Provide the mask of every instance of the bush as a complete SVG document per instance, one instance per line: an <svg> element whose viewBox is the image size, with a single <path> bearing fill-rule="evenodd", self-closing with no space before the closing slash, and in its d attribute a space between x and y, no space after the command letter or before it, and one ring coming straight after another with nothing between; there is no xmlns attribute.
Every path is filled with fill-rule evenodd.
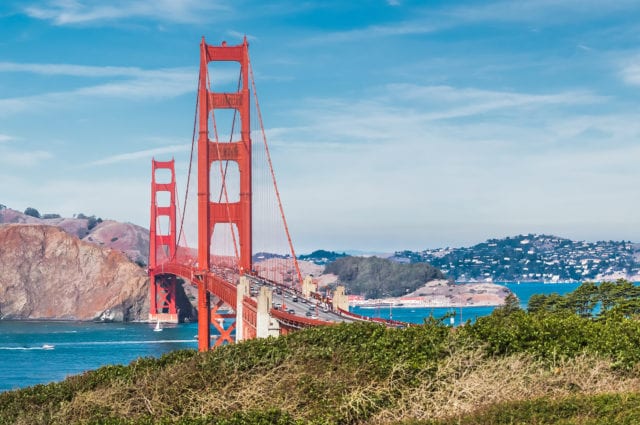
<svg viewBox="0 0 640 425"><path fill-rule="evenodd" d="M24 212L24 214L29 216L37 218L41 218L41 216L38 210L36 209L31 207L27 207Z"/></svg>

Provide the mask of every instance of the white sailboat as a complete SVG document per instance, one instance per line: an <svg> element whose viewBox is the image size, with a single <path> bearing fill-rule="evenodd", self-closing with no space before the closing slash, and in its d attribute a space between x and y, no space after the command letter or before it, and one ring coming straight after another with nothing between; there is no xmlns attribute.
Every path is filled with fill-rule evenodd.
<svg viewBox="0 0 640 425"><path fill-rule="evenodd" d="M154 332L159 332L163 330L161 326L160 320L158 318L156 325L154 329Z"/></svg>

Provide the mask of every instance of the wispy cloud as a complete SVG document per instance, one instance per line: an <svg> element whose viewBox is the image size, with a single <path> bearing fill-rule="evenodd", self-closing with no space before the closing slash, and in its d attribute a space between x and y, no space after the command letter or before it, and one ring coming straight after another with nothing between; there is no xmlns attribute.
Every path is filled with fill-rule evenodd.
<svg viewBox="0 0 640 425"><path fill-rule="evenodd" d="M14 138L8 135L4 134L0 134L0 143L9 142L13 140L14 140Z"/></svg>
<svg viewBox="0 0 640 425"><path fill-rule="evenodd" d="M70 64L51 64L4 62L0 62L0 72L25 72L44 75L58 75L84 77L143 77L149 72L140 68L134 67L98 66L90 66Z"/></svg>
<svg viewBox="0 0 640 425"><path fill-rule="evenodd" d="M42 4L37 3L25 8L24 12L32 18L50 21L55 25L79 25L130 19L150 19L164 22L187 23L199 22L206 16L215 10L218 14L230 11L230 7L225 2L213 0L204 2L197 0L113 0L109 2L69 0L50 0Z"/></svg>
<svg viewBox="0 0 640 425"><path fill-rule="evenodd" d="M429 22L425 19L416 19L397 23L382 25L372 25L364 28L342 31L330 32L314 36L302 41L303 44L317 44L329 42L350 42L389 36L394 36L413 35L431 33L441 29L442 25Z"/></svg>
<svg viewBox="0 0 640 425"><path fill-rule="evenodd" d="M227 34L235 39L239 40L243 40L245 36L249 41L253 41L257 40L257 37L253 35L233 30L229 30L231 31L227 31Z"/></svg>
<svg viewBox="0 0 640 425"><path fill-rule="evenodd" d="M45 160L52 158L53 156L50 152L42 150L26 151L21 151L5 149L0 149L0 163L5 167L32 167Z"/></svg>
<svg viewBox="0 0 640 425"><path fill-rule="evenodd" d="M359 41L384 37L427 34L465 25L489 22L522 23L537 26L557 25L569 21L597 19L610 14L628 11L639 11L640 7L636 0L622 0L612 3L604 3L599 0L524 0L520 1L500 0L489 2L481 2L472 5L439 7L433 6L412 8L410 19L400 22L384 23L343 31L336 31L316 35L304 40L303 44ZM390 6L400 6L400 0L386 0Z"/></svg>
<svg viewBox="0 0 640 425"><path fill-rule="evenodd" d="M355 102L350 99L311 99L305 102L306 107L299 111L299 124L289 134L285 128L278 129L274 137L297 137L315 142L321 137L323 143L339 143L344 146L357 144L396 143L399 137L414 139L418 136L447 128L447 134L453 134L449 126L461 128L469 124L455 124L462 119L475 122L476 127L481 127L487 117L499 118L493 125L494 130L503 126L504 117L510 117L512 129L517 123L524 128L538 115L545 119L561 110L578 105L587 105L605 102L605 98L586 92L566 92L539 94L484 90L472 88L459 88L448 86L424 86L409 84L394 84L383 87L378 94Z"/></svg>
<svg viewBox="0 0 640 425"><path fill-rule="evenodd" d="M444 15L458 22L488 22L492 21L534 23L538 23L542 25L557 24L561 22L572 21L595 18L600 18L605 15L627 10L638 10L638 3L634 0L622 0L610 3L604 3L598 0L536 0L483 2L472 6L459 6L443 10Z"/></svg>
<svg viewBox="0 0 640 425"><path fill-rule="evenodd" d="M80 99L100 97L122 98L140 101L156 100L170 98L194 92L197 86L197 70L188 68L171 68L151 70L147 70L134 67L107 67L86 66L67 64L42 64L2 62L0 66L0 72L27 72L44 75L59 75L77 77L100 77L107 82L81 87L67 91L43 93L36 96L26 96L0 99L0 115L12 114L31 109L35 107L44 108L48 106L71 105ZM219 81L234 81L238 76L223 74L219 77Z"/></svg>
<svg viewBox="0 0 640 425"><path fill-rule="evenodd" d="M90 166L105 165L131 161L141 159L149 159L156 155L162 155L176 153L188 152L191 147L187 144L183 144L181 145L173 145L139 151L115 155L87 163L86 166Z"/></svg>

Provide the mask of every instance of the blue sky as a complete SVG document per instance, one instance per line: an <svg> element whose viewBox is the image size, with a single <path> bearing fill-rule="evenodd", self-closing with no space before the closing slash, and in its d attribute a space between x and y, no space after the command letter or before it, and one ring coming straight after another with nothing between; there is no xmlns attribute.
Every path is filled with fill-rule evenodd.
<svg viewBox="0 0 640 425"><path fill-rule="evenodd" d="M161 0L151 1L5 0L0 3L0 203L22 210L31 205L41 211L69 215L80 212L148 226L150 158L177 158L179 179L184 178L191 140L200 38L204 35L209 43L239 43L246 33L268 138L292 235L300 253L319 248L387 251L473 244L488 238L531 232L550 233L581 240L623 239L640 242L640 6L637 1L556 0L512 1L229 1Z"/></svg>

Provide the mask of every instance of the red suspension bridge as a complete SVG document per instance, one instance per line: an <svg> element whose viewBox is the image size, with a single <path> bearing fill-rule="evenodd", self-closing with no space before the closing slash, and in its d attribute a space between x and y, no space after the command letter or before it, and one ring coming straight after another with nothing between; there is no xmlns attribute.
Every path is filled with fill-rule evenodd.
<svg viewBox="0 0 640 425"><path fill-rule="evenodd" d="M348 312L348 302L341 287L330 298L319 294L311 277L303 279L290 236L276 182L257 97L246 37L242 44L230 46L223 42L220 46L208 45L203 38L200 47L200 66L192 146L183 205L180 209L174 161L152 161L150 243L149 273L150 277L150 321L178 322L176 290L179 277L198 287L198 342L200 352L211 348L211 324L219 332L214 345L231 342L240 340L282 334L301 328L364 319ZM254 237L259 232L266 247L271 246L276 239L285 239L288 253L257 264L253 263ZM210 75L210 65L221 63L239 64L237 87L232 91L216 91L217 82L229 77L224 73ZM192 164L196 162L197 188L192 188ZM259 170L270 185L254 180L255 170ZM222 123L225 110L231 112L229 122ZM190 246L188 239L195 234L196 248ZM195 231L189 232L189 224L195 224ZM256 233L257 222L264 228ZM253 144L252 136L262 142Z"/></svg>

